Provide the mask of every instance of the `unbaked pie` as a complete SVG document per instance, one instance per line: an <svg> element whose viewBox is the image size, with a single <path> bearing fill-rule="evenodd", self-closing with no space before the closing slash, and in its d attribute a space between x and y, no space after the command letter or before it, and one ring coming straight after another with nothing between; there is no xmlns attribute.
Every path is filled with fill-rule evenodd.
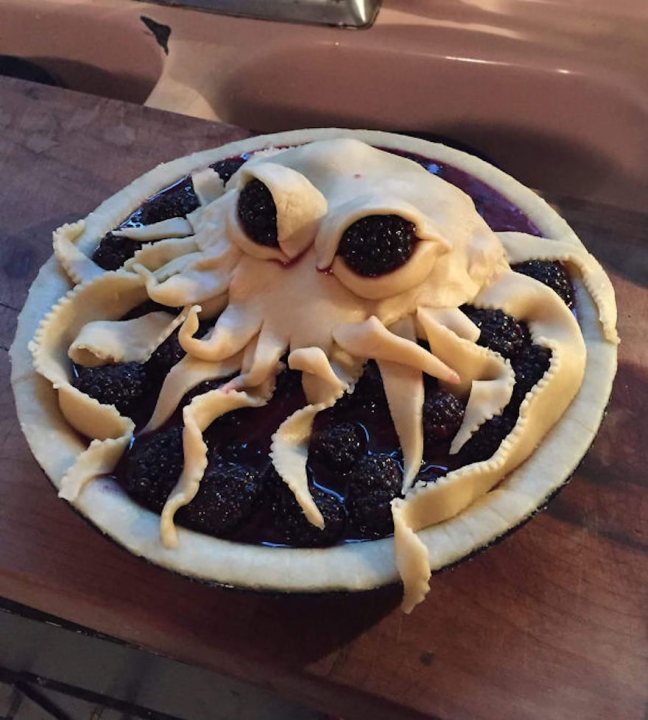
<svg viewBox="0 0 648 720"><path fill-rule="evenodd" d="M486 162L444 146L386 133L329 129L302 131L254 138L164 164L132 183L84 219L54 232L54 254L32 286L12 349L12 378L20 420L33 452L64 498L132 552L188 575L241 587L311 591L368 589L400 578L404 585L403 609L409 611L426 596L431 573L489 543L534 512L571 473L595 434L608 398L616 365L616 309L611 282L565 222L538 196Z"/></svg>

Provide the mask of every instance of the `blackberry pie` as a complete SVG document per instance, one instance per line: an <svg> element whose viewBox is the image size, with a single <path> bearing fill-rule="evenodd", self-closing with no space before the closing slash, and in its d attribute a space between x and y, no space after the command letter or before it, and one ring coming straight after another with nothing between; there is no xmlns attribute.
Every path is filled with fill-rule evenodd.
<svg viewBox="0 0 648 720"><path fill-rule="evenodd" d="M284 591L364 590L402 579L404 610L409 611L426 597L431 573L484 547L532 514L567 479L593 439L607 403L616 367L616 310L613 289L603 269L554 210L529 189L480 159L438 144L380 132L329 129L297 131L253 138L163 164L127 186L86 218L54 232L54 253L32 285L12 349L12 378L19 418L34 454L64 499L130 551L183 574L226 585Z"/></svg>

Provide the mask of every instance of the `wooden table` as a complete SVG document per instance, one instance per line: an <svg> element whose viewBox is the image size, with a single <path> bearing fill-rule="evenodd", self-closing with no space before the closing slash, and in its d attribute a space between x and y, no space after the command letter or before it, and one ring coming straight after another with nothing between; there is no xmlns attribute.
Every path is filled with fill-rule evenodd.
<svg viewBox="0 0 648 720"><path fill-rule="evenodd" d="M608 414L596 442L572 481L542 514L484 554L434 578L428 600L409 617L398 611L399 588L349 596L273 597L207 588L142 562L103 538L60 501L32 458L15 419L6 352L1 353L0 476L0 595L161 653L248 680L346 718L425 718L497 720L641 720L648 711L648 525L646 450L648 446L648 341L643 319L648 315L648 216L567 200L559 203L568 219L610 272L620 304L620 368ZM37 269L50 253L50 232L61 223L81 217L124 184L158 162L243 136L241 130L116 102L0 78L0 345L5 352L12 340L16 317Z"/></svg>

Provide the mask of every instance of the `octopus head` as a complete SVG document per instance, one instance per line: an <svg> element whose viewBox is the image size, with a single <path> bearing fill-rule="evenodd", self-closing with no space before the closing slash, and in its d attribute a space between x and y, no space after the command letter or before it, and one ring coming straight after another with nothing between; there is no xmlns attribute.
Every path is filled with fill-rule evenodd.
<svg viewBox="0 0 648 720"><path fill-rule="evenodd" d="M209 362L221 362L243 351L242 372L230 387L257 387L280 368L280 359L287 351L289 365L324 379L332 377L322 361L310 366L307 358L347 356L362 362L369 358L410 365L448 382L457 382L457 374L415 343L415 319L419 308L456 308L472 299L486 283L507 266L501 244L475 210L469 197L412 161L373 148L359 141L346 139L321 142L252 159L231 179L225 195L203 208L195 219L197 252L185 268L160 284L152 274L148 294L155 300L177 305L221 296L224 309L208 337L197 340L199 306L193 307L181 331L181 343L190 356ZM195 292L182 293L190 284Z"/></svg>

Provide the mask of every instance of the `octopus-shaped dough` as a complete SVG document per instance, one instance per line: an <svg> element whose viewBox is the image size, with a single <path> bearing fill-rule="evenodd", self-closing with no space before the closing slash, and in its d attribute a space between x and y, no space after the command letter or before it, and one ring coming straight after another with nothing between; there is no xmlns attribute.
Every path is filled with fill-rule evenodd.
<svg viewBox="0 0 648 720"><path fill-rule="evenodd" d="M272 461L311 523L323 528L323 518L309 491L306 470L309 437L315 416L352 390L366 360L376 359L403 454L403 497L393 501L396 564L405 585L404 607L408 612L426 595L430 570L428 553L415 531L455 516L491 489L528 457L571 402L581 383L587 358L578 321L556 294L538 282L511 270L510 264L534 258L560 260L580 276L595 301L610 290L605 274L580 245L516 233L493 233L466 194L409 160L352 139L332 139L253 156L224 187L212 169L196 171L192 177L201 206L189 216L120 232L146 244L117 272L105 273L74 245L83 225L65 226L54 239L58 258L77 285L43 321L33 345L35 367L57 387L61 410L72 426L93 440L64 479L60 495L72 501L92 478L111 471L133 436L133 421L79 392L69 381L69 358L86 365L145 360L176 327L186 355L168 374L145 432L162 427L187 392L204 380L235 376L219 388L198 396L183 410L184 469L161 514L161 541L169 548L179 542L173 515L196 496L208 460L203 431L219 416L239 407L263 405L270 397L285 354L290 368L301 372L308 405L287 418L273 436ZM516 425L491 458L448 473L432 485L416 481L423 454L422 412L426 372L466 401L465 417L450 449L455 454L484 422L501 412L511 397L515 377L508 360L476 343L480 331L459 309L465 302L480 308L499 308L527 324L534 342L551 349L551 368L523 402ZM337 252L341 236L354 222L368 215L397 215L415 225L417 243L408 261L393 271L373 277L359 276ZM252 179L261 181L271 192L277 211L277 245L259 245L245 232L236 209L240 193ZM134 320L119 320L127 311L148 298L169 308ZM615 342L614 319L604 308L600 320L608 340ZM196 338L200 318L217 317L211 332Z"/></svg>

